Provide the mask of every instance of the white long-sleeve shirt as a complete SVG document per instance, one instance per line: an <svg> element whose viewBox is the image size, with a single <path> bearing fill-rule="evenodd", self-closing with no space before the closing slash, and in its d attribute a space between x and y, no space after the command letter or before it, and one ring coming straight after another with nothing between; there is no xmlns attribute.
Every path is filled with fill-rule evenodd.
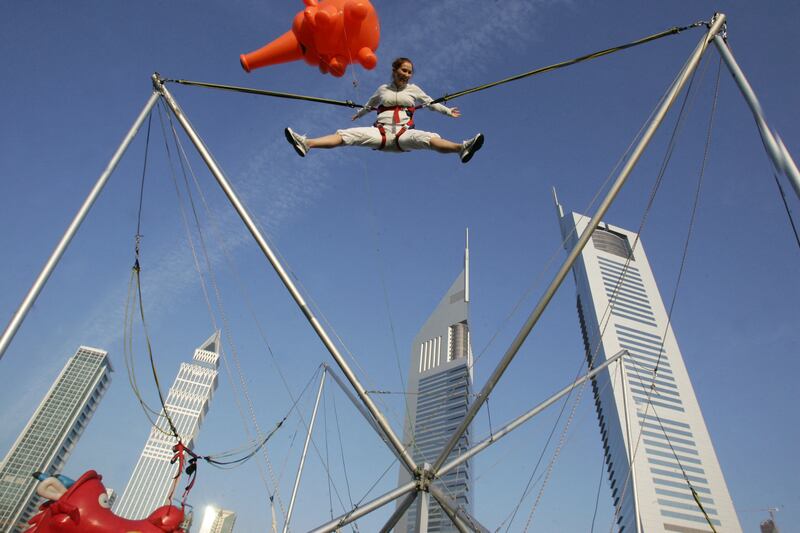
<svg viewBox="0 0 800 533"><path fill-rule="evenodd" d="M393 83L381 85L367 102L366 107L361 109L356 113L355 118L359 118L381 106L386 107L400 106L405 107L412 107L419 104L426 105L434 100L415 84L409 83L402 89L398 89ZM376 122L387 126L394 124L394 111L390 109L378 114ZM428 108L452 117L452 109L440 104L432 104ZM400 111L398 125L405 125L410 119L407 113Z"/></svg>

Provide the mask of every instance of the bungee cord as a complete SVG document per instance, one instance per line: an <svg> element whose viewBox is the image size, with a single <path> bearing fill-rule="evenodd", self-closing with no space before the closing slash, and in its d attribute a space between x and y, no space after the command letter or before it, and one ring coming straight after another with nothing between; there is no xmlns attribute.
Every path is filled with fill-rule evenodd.
<svg viewBox="0 0 800 533"><path fill-rule="evenodd" d="M173 133L174 138L175 136L176 142L176 143L182 156L181 163L183 165L185 159L185 164L190 167L183 148L178 139L177 132L175 131L174 124L172 127ZM208 207L202 194L202 190L199 188L199 184L197 182L196 175L195 177L194 172L191 172L192 177L194 180L195 184L198 189L203 200L204 206L205 204L208 211ZM201 235L201 244L203 244L203 248L204 252L206 256L206 262L208 263L207 253L205 250L205 246L203 243L204 241L202 238L202 232L198 225L198 231ZM270 465L270 474L273 475L273 483L276 487L277 489L277 480L274 479L274 475L271 468L271 463L267 456L267 460L269 467ZM312 438L312 441L311 441L316 453L320 456L320 459L322 457L318 448L317 447L316 443ZM280 495L276 493L275 495L278 496L279 505L281 506L281 511L285 514L282 504L280 500ZM282 380L284 381L284 385L286 386L288 391L288 385L285 380L285 378L282 373L283 372L280 372ZM272 351L268 343L266 343L266 339L264 339L267 346L274 359L274 354L272 354ZM294 279L297 280L297 276L292 270L291 274ZM261 332L263 338L263 332L262 328L259 327L259 331ZM337 337L342 344L343 345L344 345L343 341L337 336ZM302 419L302 414L300 414L301 422L305 423ZM213 272L209 264L209 271L213 273ZM271 495L269 500L273 501L273 496ZM341 498L340 498L337 493L337 498L339 498L341 504ZM291 391L289 391L290 396L292 396ZM356 362L358 365L358 361L354 359ZM186 178L184 175L184 180L186 180ZM195 214L195 218L197 218L196 213ZM353 355L351 352L351 357L353 357ZM238 366L238 360L237 362L237 368ZM251 407L251 413L252 411L252 405ZM221 307L221 302L219 304ZM184 168L184 172L185 174L185 170ZM187 183L187 187L188 189L188 185ZM213 279L212 277L212 281L213 283ZM334 486L334 490L336 490L335 488ZM194 205L193 202L192 205ZM193 209L194 211L194 206ZM298 282L299 284L299 279Z"/></svg>
<svg viewBox="0 0 800 533"><path fill-rule="evenodd" d="M524 301L533 290L535 286L544 274L549 265L553 263L558 255L577 230L574 226L553 253L540 273L531 285L524 293L484 347L473 360L473 365L483 356L499 334L501 330L510 320L519 309ZM668 87L651 111L648 117L627 147L585 208L584 212L590 211L592 207L617 170L625 161L646 127L665 98L669 91ZM505 518L498 529L500 529L508 522L506 529L508 531L520 507L532 485L538 484L544 473L540 474L534 482L534 477L563 414L572 392L570 393L562 404L561 410L551 429L548 439L533 470L526 486L517 504L511 514ZM608 304L603 317L610 311ZM592 357L592 362L597 353L597 349ZM600 333L602 338L606 327ZM582 362L578 369L578 373L583 364ZM601 322L605 321L604 317Z"/></svg>
<svg viewBox="0 0 800 533"><path fill-rule="evenodd" d="M790 208L785 195L784 190L781 184L777 174L773 171L773 176L779 191L787 216L797 244L800 249L800 237L798 234L798 230L796 225Z"/></svg>
<svg viewBox="0 0 800 533"><path fill-rule="evenodd" d="M505 83L513 81L537 74L560 68L598 57L599 57L634 46L655 40L666 36L675 34L686 29L699 26L707 23L699 22L693 25L680 28L673 28L670 30L641 39L637 41L616 47L611 48L598 52L577 58L573 60L567 61L532 71L496 82L477 87L449 95L444 96L434 101L435 103L444 102L468 94L493 87ZM171 81L188 85L195 85L230 90L234 90L242 92L248 92L258 94L264 94L270 96L277 96L281 97L306 100L323 103L327 103L337 105L345 105L349 107L362 107L364 106L359 106L349 101L336 101L311 97L306 97L299 95L291 95L287 93L274 93L271 91L263 91L253 90L228 86L217 86L214 84L205 84L198 82L188 82L185 80L165 80L167 81ZM141 306L141 287L138 283L138 253L139 241L141 237L139 233L139 227L137 227L137 232L136 236L137 242L137 268L136 272L138 291L138 299L140 306L140 311L142 311ZM672 145L668 152L667 158L657 181L656 190L665 169L666 163L671 155ZM156 380L156 384L158 388L157 376L155 376L155 370L152 355L152 351L148 341L148 350L151 356L151 365L153 368L154 376ZM697 494L692 487L692 493L694 494L698 504L708 520L708 516L703 508L701 503L697 496ZM189 449L187 453L192 456L195 461L198 459L206 459L211 456L195 456ZM278 424L270 433L267 437L267 440L278 429L285 419L285 418L278 423ZM800 240L797 236L797 231L791 218L791 213L789 213L791 223L800 247ZM786 204L786 201L780 183L778 182L779 189L783 198L784 204ZM166 407L163 408L168 421L174 431L174 427L166 412ZM694 219L695 213L693 209L692 216L692 221L690 224L689 232L691 235L691 229ZM704 155L703 170L701 170L701 182L702 180L702 173L705 167L705 160L707 153ZM164 401L159 387L159 394L162 405L164 405ZM231 464L238 461L231 461L230 463L218 462L219 465L227 464ZM367 391L374 393L385 393L388 391L379 391ZM140 196L139 217L141 217L141 198ZM676 288L672 303L674 306L675 298L675 294L677 294L677 285ZM684 248L684 255L683 259L685 260L686 254L686 248ZM713 526L709 519L709 524L713 531ZM144 317L142 313L142 322L144 326ZM659 361L663 352L663 350L659 354ZM488 412L488 398L487 401L487 414L491 415ZM142 192L144 187L144 180L142 183ZM683 268L683 261L681 264L681 273ZM672 305L670 308L670 317L672 312ZM651 386L654 390L655 385L651 383ZM149 123L148 125L148 139L149 137ZM698 184L698 197L699 195L699 188L700 184ZM491 418L489 424L491 432ZM678 277L678 283L680 280L680 273ZM652 204L652 198L648 207ZM260 445L262 446L267 442L266 441ZM708 148L708 143L706 146L706 152ZM686 245L688 246L688 235ZM656 365L656 372L658 369L658 365ZM248 456L241 461L248 459ZM354 86L356 86L356 81L354 81ZM715 106L716 104L716 94L715 96ZM664 341L662 337L662 347ZM349 482L348 484L348 494L349 492ZM593 522L592 528L594 525L594 517ZM562 433L562 441L564 436ZM326 451L327 449L327 441L326 443ZM697 201L697 196L694 200ZM788 206L786 206L787 210L788 213ZM249 455L252 456L255 452ZM710 129L709 131L709 138L710 136ZM146 167L146 160L145 162L145 169ZM574 406L573 408L573 415L574 413ZM194 479L190 482L193 483ZM687 483L689 482L687 477ZM777 181L777 175L776 178L776 183ZM533 513L532 509L531 516ZM655 194L655 189L653 195ZM341 339L339 339L340 343ZM681 468L682 472L683 468ZM646 212L645 217L646 219ZM238 360L237 365L238 367ZM352 505L352 498L351 503ZM526 529L527 531L527 524Z"/></svg>
<svg viewBox="0 0 800 533"><path fill-rule="evenodd" d="M188 86L194 86L250 94L288 99L300 100L359 109L366 107L348 100L345 101L297 94L244 87L213 83L178 79L165 79L164 82L172 82Z"/></svg>
<svg viewBox="0 0 800 533"><path fill-rule="evenodd" d="M427 107L434 104L443 103L470 94L536 75L570 66L654 41L669 36L676 35L684 31L702 26L709 26L709 21L700 21L684 26L676 26L663 31L630 42L594 52L495 81L453 93L444 95L423 106L415 106L418 108ZM181 79L166 79L162 81L189 86L194 86L256 95L298 100L361 109L367 107L348 100L340 100L276 91Z"/></svg>
<svg viewBox="0 0 800 533"><path fill-rule="evenodd" d="M665 334L661 334L661 341L655 366L652 371L652 377L649 388L646 392L646 399L645 418L651 409L659 422L659 426L673 453L674 458L692 494L695 501L712 531L716 533L714 525L703 505L702 501L687 475L681 462L670 441L670 437L661 423L651 399L654 393L659 395L656 385L656 377L664 352L663 348L666 336L666 331L669 327L681 277L685 263L689 240L691 236L699 200L700 192L707 161L713 123L717 103L721 68L721 58L718 69L714 94L707 132L705 146L686 239L684 246L678 278L675 286L665 328ZM672 155L676 135L681 125L687 103L690 99L691 90L694 80L693 76L682 105L680 114L671 138L666 156L656 181L646 212L647 213L662 180L668 162ZM630 468L627 473L619 503L616 507L612 522L611 530L622 508L632 472ZM635 460L643 434L641 427L632 454L631 463ZM639 373L640 365L635 359L631 357L631 363L640 382L646 382ZM645 220L643 219L634 244L637 245ZM629 260L625 264L624 272L627 272Z"/></svg>
<svg viewBox="0 0 800 533"><path fill-rule="evenodd" d="M637 238L636 242L634 242L633 246L634 250L638 244L638 235L640 234L647 217L647 214L649 211L655 196L655 191L657 191L659 185L664 172L666 168L666 161L662 166L662 170L659 178L656 182L653 193L651 193L651 198L645 210L645 214L637 234ZM601 338L608 324L606 317L610 309L610 305L607 305L606 310L604 313L604 318L600 320L601 324L605 322L606 324L602 329L604 330L600 332ZM673 132L673 139L670 144L670 148L668 151L667 161L671 155L672 151L674 147L674 136L675 132ZM551 462L548 469L548 474L553 462L558 454L558 449L557 449ZM530 523L530 519L536 506L535 503L528 520L528 522L526 525L526 529L528 528ZM621 279L617 281L617 285L614 290L614 294L618 290L619 284L620 286L622 280ZM523 500L528 490L528 486L523 493L520 503L521 503L522 498ZM512 515L512 516L503 521L504 525L509 519L509 518L513 521L513 515L516 511ZM542 492L544 488L544 484L540 490L540 495L537 499L537 503ZM684 115L683 110L685 107L685 101L683 108L682 106L681 117ZM561 440L563 440L565 436L565 432L562 432ZM609 382L604 385L604 388L608 386L611 383ZM562 408L562 413L565 406L566 406L566 401ZM627 271L627 261L626 263L625 271ZM532 476L530 481L529 479L529 486L532 479ZM510 526L510 523L507 527L507 530ZM689 93L687 91L687 99ZM541 478L544 473L539 476ZM518 502L517 508L518 510L519 504ZM553 432L551 430L551 437ZM595 395L597 397L597 391ZM573 406L573 412L575 407ZM553 429L555 431L555 425ZM565 426L565 430L568 428ZM560 446L564 446L561 443ZM536 482L538 484L538 478ZM499 526L502 528L503 525ZM678 127L676 124L676 128ZM598 347L600 346L598 343ZM533 475L535 474L535 470ZM599 488L598 493L599 495ZM624 492L623 497L624 499ZM591 526L594 527L594 525Z"/></svg>
<svg viewBox="0 0 800 533"><path fill-rule="evenodd" d="M171 500L183 470L190 477L180 502L185 505L188 495L196 480L198 461L204 461L218 468L229 469L241 465L257 454L284 423L308 388L308 384L295 400L286 415L278 421L268 434L258 439L252 439L240 448L223 452L207 455L198 454L183 443L182 438L172 420L163 395L155 365L155 358L145 318L140 273L142 267L140 258L142 198L140 196L135 241L135 263L132 270L125 316L126 334L125 345L131 347L129 351L130 357L125 358L132 387L137 398L144 408L152 427L164 434L174 437L177 442L173 449L174 454L172 464L177 462L178 466L167 500ZM143 329L152 372L162 409L161 419L166 421L170 431L166 431L157 421L150 418L148 411L155 413L144 401L139 391L133 367L132 348L132 322L131 303L138 308ZM189 189L190 200L206 261L210 269L210 263L198 219L195 206ZM206 302L211 313L211 305L199 265L196 251L190 236L190 243L196 266L200 275ZM163 121L161 117L168 158L172 164L171 154ZM185 156L173 125L172 131L183 157ZM180 161L188 191L188 180L182 158ZM145 161L140 194L143 195L146 166ZM150 129L148 127L147 146L149 148ZM174 169L171 164L173 179L177 188L177 182L174 178ZM184 212L184 221L188 232L188 224ZM275 495L270 494L270 502ZM217 290L218 302L220 306L218 290Z"/></svg>
<svg viewBox="0 0 800 533"><path fill-rule="evenodd" d="M708 21L699 21L687 26L676 27L624 44L616 46L536 69L500 80L439 97L427 105L442 103L470 94L529 77L559 69L604 56L657 40L667 36L676 35L686 30L702 26L709 26Z"/></svg>
<svg viewBox="0 0 800 533"><path fill-rule="evenodd" d="M258 439L263 438L263 433L259 425L239 361L237 350L233 339L214 270L211 262L187 175L187 167L208 216L210 210L175 127L171 114L167 113L170 129L179 159L180 166L201 248L210 280L214 290L216 304L223 322L223 329L235 363L242 394L246 402ZM218 328L204 274L199 261L180 193L180 189L174 171L171 156L169 162L186 234L210 318L215 330ZM258 463L258 471L272 504L276 495L281 511L285 513L272 468L272 464L266 449L263 448L264 456L273 484L273 492L269 488L260 463ZM234 392L234 401L242 419L247 437L251 438L250 433L235 384L229 363L224 351L221 351L221 359Z"/></svg>

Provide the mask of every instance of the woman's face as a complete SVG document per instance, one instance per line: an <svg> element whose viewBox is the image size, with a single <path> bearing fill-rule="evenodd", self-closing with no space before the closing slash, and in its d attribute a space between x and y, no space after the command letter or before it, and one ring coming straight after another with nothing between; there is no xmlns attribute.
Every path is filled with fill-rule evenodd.
<svg viewBox="0 0 800 533"><path fill-rule="evenodd" d="M400 64L398 68L394 69L392 72L392 76L394 84L398 87L404 87L408 83L411 78L413 74L413 65L407 61Z"/></svg>

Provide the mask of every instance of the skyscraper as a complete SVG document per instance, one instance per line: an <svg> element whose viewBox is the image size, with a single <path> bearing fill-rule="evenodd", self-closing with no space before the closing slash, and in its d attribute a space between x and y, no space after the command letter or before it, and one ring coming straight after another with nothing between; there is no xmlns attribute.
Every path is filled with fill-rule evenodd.
<svg viewBox="0 0 800 533"><path fill-rule="evenodd" d="M580 325L588 360L594 367L624 348L630 353L595 378L592 383L618 529L627 532L660 531L691 533L710 531L709 522L719 532L742 531L670 322L641 241L636 233L602 223L596 230L573 267L577 291L577 305ZM589 218L575 213L565 215L558 205L561 230L567 249L571 248L588 225Z"/></svg>
<svg viewBox="0 0 800 533"><path fill-rule="evenodd" d="M26 523L36 511L41 498L34 493L37 481L31 476L34 471L60 473L66 461L110 384L112 368L106 352L98 349L81 346L68 361L16 441L0 464L0 531L6 532L24 529Z"/></svg>
<svg viewBox="0 0 800 533"><path fill-rule="evenodd" d="M166 504L177 466L170 463L174 453L172 449L176 441L162 410L156 427L151 428L150 435L124 492L115 509L115 513L125 518L138 519L145 518L155 509ZM165 401L166 409L183 443L189 447L193 446L217 383L220 335L218 330L194 352L193 363L181 363L178 374Z"/></svg>
<svg viewBox="0 0 800 533"><path fill-rule="evenodd" d="M414 459L418 464L433 463L459 424L464 420L471 396L473 380L471 350L468 321L469 283L468 246L465 250L464 268L416 336L412 345L403 444L409 448ZM472 515L473 497L470 460L435 482L458 504ZM439 505L431 498L428 516L428 532L457 532ZM415 533L419 504L418 500L397 524L395 531ZM447 460L454 458L469 447L470 437L468 429ZM400 468L399 485L408 482L411 478L407 470Z"/></svg>
<svg viewBox="0 0 800 533"><path fill-rule="evenodd" d="M236 514L232 511L212 506L207 506L199 533L233 533L236 518Z"/></svg>

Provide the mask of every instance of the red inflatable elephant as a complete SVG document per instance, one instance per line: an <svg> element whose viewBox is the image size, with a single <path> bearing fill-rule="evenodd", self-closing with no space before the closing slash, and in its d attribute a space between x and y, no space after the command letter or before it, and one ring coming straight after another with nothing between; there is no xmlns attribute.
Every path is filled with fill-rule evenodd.
<svg viewBox="0 0 800 533"><path fill-rule="evenodd" d="M336 77L343 76L349 63L357 62L367 69L373 69L377 63L376 51L380 41L380 27L377 13L369 0L303 0L307 7L295 16L291 30L260 49L240 56L241 65L248 72L256 68L303 59L310 65L317 65L322 73L329 73Z"/></svg>
<svg viewBox="0 0 800 533"><path fill-rule="evenodd" d="M37 491L41 495L50 499L40 507L41 511L29 521L30 527L25 533L184 533L180 526L185 516L182 510L170 505L161 507L152 513L148 518L140 520L130 520L117 516L111 511L102 477L92 469L85 473L67 489L54 478L49 478L41 482Z"/></svg>

